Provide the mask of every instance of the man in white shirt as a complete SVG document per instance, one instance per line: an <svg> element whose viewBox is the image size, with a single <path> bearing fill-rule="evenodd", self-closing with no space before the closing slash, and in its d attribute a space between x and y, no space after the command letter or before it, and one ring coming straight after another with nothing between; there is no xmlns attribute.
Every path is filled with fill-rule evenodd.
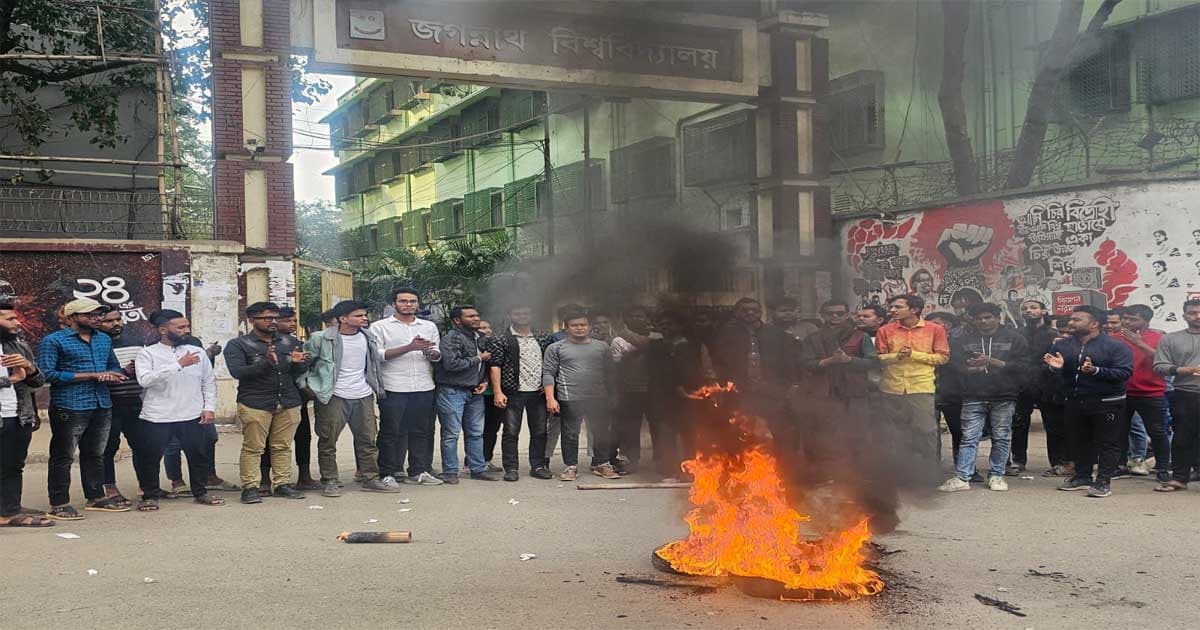
<svg viewBox="0 0 1200 630"><path fill-rule="evenodd" d="M386 480L404 478L405 482L420 485L442 485L442 481L431 473L432 440L434 427L435 384L433 378L433 364L441 359L438 344L441 338L434 322L416 318L421 302L417 289L402 287L391 292L395 314L372 324L369 329L377 337L383 362L379 373L387 396L379 402L380 425L377 443L379 452L378 463L381 476ZM402 471L406 456L408 461L407 478Z"/></svg>
<svg viewBox="0 0 1200 630"><path fill-rule="evenodd" d="M159 472L164 449L173 436L178 439L187 458L191 488L195 503L212 506L224 505L224 499L207 495L208 458L204 426L215 422L216 384L212 365L205 357L205 352L201 347L184 343L191 331L189 320L180 312L163 309L149 318L159 329L160 342L141 350L135 361L137 379L144 392L141 421L135 446L138 450L137 469L139 484L145 493L137 508L141 512L158 511L161 496Z"/></svg>

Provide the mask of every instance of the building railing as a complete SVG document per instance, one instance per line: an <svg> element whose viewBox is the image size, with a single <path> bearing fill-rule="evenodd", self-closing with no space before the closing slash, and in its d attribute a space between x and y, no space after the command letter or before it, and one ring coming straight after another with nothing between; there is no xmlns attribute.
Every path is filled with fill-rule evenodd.
<svg viewBox="0 0 1200 630"><path fill-rule="evenodd" d="M1115 115L1109 118L1092 118L1087 121L1061 122L1048 133L1029 187L1040 187L1110 180L1116 178L1161 178L1200 174L1200 118L1171 118L1151 121ZM834 214L924 207L953 202L959 199L951 161L906 162L833 169L830 177ZM1012 149L977 157L979 173L978 194L1005 193L1007 176L1013 157Z"/></svg>
<svg viewBox="0 0 1200 630"><path fill-rule="evenodd" d="M132 240L214 240L238 238L240 225L216 225L212 219L211 206L202 206L180 199L178 204L168 195L166 215L177 214L174 219L164 217L161 199L157 192L143 192L0 186L0 238L86 238Z"/></svg>

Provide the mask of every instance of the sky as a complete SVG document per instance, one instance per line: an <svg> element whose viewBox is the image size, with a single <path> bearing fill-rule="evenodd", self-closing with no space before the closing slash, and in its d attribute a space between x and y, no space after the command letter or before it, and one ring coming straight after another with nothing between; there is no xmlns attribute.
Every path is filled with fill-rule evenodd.
<svg viewBox="0 0 1200 630"><path fill-rule="evenodd" d="M316 75L332 84L333 88L312 105L293 104L293 156L295 197L297 201L334 200L334 182L332 178L320 174L338 162L328 142L329 127L316 122L335 109L338 97L354 86L354 77L342 75ZM311 136L318 135L320 139Z"/></svg>

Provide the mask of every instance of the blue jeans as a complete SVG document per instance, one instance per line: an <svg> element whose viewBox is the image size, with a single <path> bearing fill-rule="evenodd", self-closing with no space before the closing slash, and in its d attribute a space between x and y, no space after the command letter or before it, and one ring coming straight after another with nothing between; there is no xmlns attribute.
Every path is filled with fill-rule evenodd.
<svg viewBox="0 0 1200 630"><path fill-rule="evenodd" d="M485 472L486 468L483 452L484 404L483 396L475 394L465 389L450 387L438 387L436 404L441 430L441 449L442 469L444 475L455 475L459 474L458 442L460 434L465 434L466 465L472 474Z"/></svg>
<svg viewBox="0 0 1200 630"><path fill-rule="evenodd" d="M1135 412L1131 419L1131 427L1129 437L1129 458L1145 460L1150 441L1142 418L1140 414Z"/></svg>
<svg viewBox="0 0 1200 630"><path fill-rule="evenodd" d="M975 474L977 450L985 424L990 424L991 438L991 447L989 457L991 476L1003 476L1009 456L1011 444L1011 428L1016 405L1016 400L993 401L965 400L962 407L962 439L956 463L956 475L965 482Z"/></svg>

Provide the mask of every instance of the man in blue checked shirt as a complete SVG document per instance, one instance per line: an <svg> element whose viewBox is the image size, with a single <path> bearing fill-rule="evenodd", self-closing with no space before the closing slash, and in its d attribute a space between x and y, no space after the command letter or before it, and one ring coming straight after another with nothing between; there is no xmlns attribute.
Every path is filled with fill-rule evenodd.
<svg viewBox="0 0 1200 630"><path fill-rule="evenodd" d="M98 322L109 309L92 299L82 298L67 303L63 310L68 327L46 336L39 345L38 365L51 385L51 437L48 473L49 517L56 520L79 520L83 518L70 504L70 471L76 448L80 451L81 481L87 501L84 510L121 512L131 509L105 496L103 485L103 456L111 420L111 401L107 383L127 380L113 351L110 337L95 330Z"/></svg>

